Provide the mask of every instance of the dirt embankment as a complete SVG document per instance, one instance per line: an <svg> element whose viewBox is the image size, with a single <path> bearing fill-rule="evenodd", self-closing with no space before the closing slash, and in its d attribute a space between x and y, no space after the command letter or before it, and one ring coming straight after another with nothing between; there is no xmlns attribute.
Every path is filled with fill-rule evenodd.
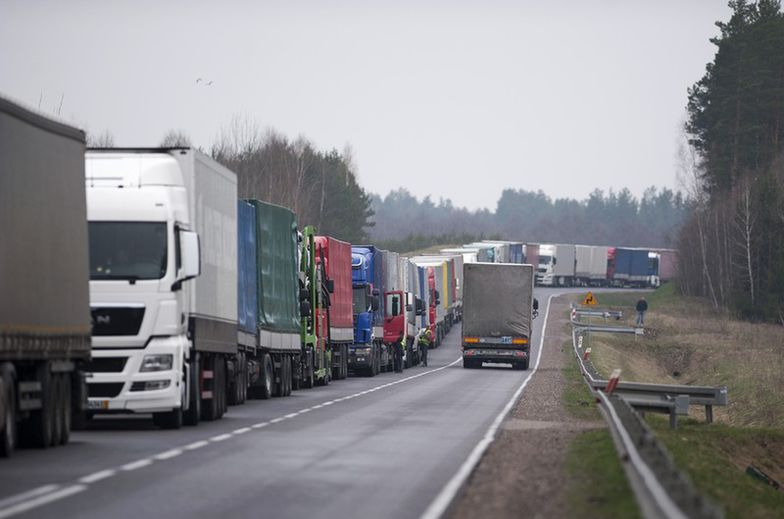
<svg viewBox="0 0 784 519"><path fill-rule="evenodd" d="M540 364L518 402L503 425L498 437L488 449L453 508L451 516L457 519L484 517L502 518L509 517L565 517L568 513L565 493L566 483L566 457L571 443L582 431L606 427L598 414L588 414L584 417L568 412L564 404L563 396L567 383L564 374L564 368L570 357L564 354L565 345L570 341L568 322L568 299L561 297L553 300Z"/></svg>

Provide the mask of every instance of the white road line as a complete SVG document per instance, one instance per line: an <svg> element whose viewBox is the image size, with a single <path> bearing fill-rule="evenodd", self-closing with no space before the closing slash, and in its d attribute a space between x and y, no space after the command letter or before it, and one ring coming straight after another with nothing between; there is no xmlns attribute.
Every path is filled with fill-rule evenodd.
<svg viewBox="0 0 784 519"><path fill-rule="evenodd" d="M4 519L33 509L64 498L74 495L87 489L87 485L73 485L53 492L47 493L4 509L0 510L0 519Z"/></svg>
<svg viewBox="0 0 784 519"><path fill-rule="evenodd" d="M60 485L50 484L39 487L22 493L10 496L1 500L0 501L0 509L4 509L9 506L38 496L52 492L58 489Z"/></svg>
<svg viewBox="0 0 784 519"><path fill-rule="evenodd" d="M209 442L204 440L200 440L192 443L184 447L185 450L191 451L199 449L208 445L209 445Z"/></svg>
<svg viewBox="0 0 784 519"><path fill-rule="evenodd" d="M126 471L133 471L147 466L152 464L154 462L148 458L144 458L124 465L120 467L121 470Z"/></svg>
<svg viewBox="0 0 784 519"><path fill-rule="evenodd" d="M286 414L283 418L286 419L290 419L296 417L296 416L301 413L298 410L298 412Z"/></svg>
<svg viewBox="0 0 784 519"><path fill-rule="evenodd" d="M84 477L80 478L78 481L83 484L91 484L96 482L116 475L116 470L110 469L99 471Z"/></svg>
<svg viewBox="0 0 784 519"><path fill-rule="evenodd" d="M152 457L156 460L162 461L170 459L180 455L184 452L181 448L177 448L167 451L163 452Z"/></svg>
<svg viewBox="0 0 784 519"><path fill-rule="evenodd" d="M244 434L251 431L252 429L249 427L242 427L244 428L235 429L231 434L238 435Z"/></svg>
<svg viewBox="0 0 784 519"><path fill-rule="evenodd" d="M522 392L538 368L542 354L551 301L555 294L549 296L539 343L539 349L534 367L492 423L482 439L478 443L458 470L432 502L419 519L440 519L444 514L467 479L471 474L487 449L494 439L497 431L504 419L518 400Z"/></svg>
<svg viewBox="0 0 784 519"><path fill-rule="evenodd" d="M253 429L260 429L269 425L269 422L263 422L261 423L254 424L250 427Z"/></svg>
<svg viewBox="0 0 784 519"><path fill-rule="evenodd" d="M224 433L224 434L217 435L210 438L209 441L214 442L221 442L228 439L232 437L232 434L228 433Z"/></svg>

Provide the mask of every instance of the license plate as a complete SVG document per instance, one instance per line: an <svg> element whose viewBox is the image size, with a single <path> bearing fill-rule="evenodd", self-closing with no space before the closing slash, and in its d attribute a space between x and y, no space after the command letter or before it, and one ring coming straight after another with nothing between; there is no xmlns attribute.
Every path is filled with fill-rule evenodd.
<svg viewBox="0 0 784 519"><path fill-rule="evenodd" d="M95 410L107 410L109 407L109 400L89 400L88 403L88 409Z"/></svg>
<svg viewBox="0 0 784 519"><path fill-rule="evenodd" d="M501 344L512 344L512 337L510 336L508 337L501 337Z"/></svg>

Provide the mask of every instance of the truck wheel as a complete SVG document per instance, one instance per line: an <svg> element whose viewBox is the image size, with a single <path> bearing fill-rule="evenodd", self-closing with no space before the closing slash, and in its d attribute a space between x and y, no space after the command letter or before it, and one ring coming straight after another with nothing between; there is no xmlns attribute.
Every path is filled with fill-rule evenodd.
<svg viewBox="0 0 784 519"><path fill-rule="evenodd" d="M0 457L10 457L16 447L17 436L16 435L16 408L15 379L13 367L9 365L4 365L0 374L0 389L3 393L5 404L3 408L3 420L0 424Z"/></svg>
<svg viewBox="0 0 784 519"><path fill-rule="evenodd" d="M228 407L228 384L227 369L225 361L222 357L218 357L215 361L217 378L217 382L215 386L218 408L218 419L224 415Z"/></svg>
<svg viewBox="0 0 784 519"><path fill-rule="evenodd" d="M199 423L201 415L201 395L200 372L200 363L198 357L195 355L188 364L188 377L186 381L188 385L188 399L189 405L188 410L184 412L183 417L184 424L190 426L195 426Z"/></svg>
<svg viewBox="0 0 784 519"><path fill-rule="evenodd" d="M213 421L220 418L221 410L221 389L219 367L219 363L215 356L210 356L205 361L205 371L212 371L211 388L212 398L206 399L202 404L201 415L201 419L207 421Z"/></svg>
<svg viewBox="0 0 784 519"><path fill-rule="evenodd" d="M291 360L291 356L286 356L284 359L284 396L290 396L292 392L292 377L293 365Z"/></svg>
<svg viewBox="0 0 784 519"><path fill-rule="evenodd" d="M45 362L38 369L37 377L41 385L41 409L32 412L30 417L27 421L29 431L25 431L25 436L30 439L33 446L41 448L46 448L52 444L54 423L54 417L53 386L49 363Z"/></svg>
<svg viewBox="0 0 784 519"><path fill-rule="evenodd" d="M181 428L183 424L183 415L182 408L180 407L168 412L154 413L153 416L153 424L163 429L175 430Z"/></svg>
<svg viewBox="0 0 784 519"><path fill-rule="evenodd" d="M272 361L269 354L264 354L262 361L261 384L260 399L270 399L273 393L274 375Z"/></svg>
<svg viewBox="0 0 784 519"><path fill-rule="evenodd" d="M52 376L52 400L54 405L52 409L53 415L53 423L52 446L60 445L63 439L64 421L64 414L63 410L65 403L63 400L64 390L62 381L63 377L61 373L54 373Z"/></svg>
<svg viewBox="0 0 784 519"><path fill-rule="evenodd" d="M61 438L60 444L63 445L67 444L70 438L70 433L72 425L71 420L71 373L61 373L62 380L63 406L60 408L63 415L63 432Z"/></svg>

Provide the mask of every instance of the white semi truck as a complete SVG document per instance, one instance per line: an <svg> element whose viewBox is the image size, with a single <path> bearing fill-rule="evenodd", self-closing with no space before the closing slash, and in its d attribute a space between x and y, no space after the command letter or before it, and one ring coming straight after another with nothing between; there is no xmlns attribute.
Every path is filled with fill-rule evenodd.
<svg viewBox="0 0 784 519"><path fill-rule="evenodd" d="M151 413L157 426L178 429L183 423L194 425L201 419L218 419L226 411L229 364L237 353L237 175L196 150L183 149L95 149L86 154L87 211L90 252L90 303L93 323L91 372L88 378L89 413Z"/></svg>
<svg viewBox="0 0 784 519"><path fill-rule="evenodd" d="M539 247L539 262L536 274L536 283L543 286L570 286L574 283L576 258L575 255L575 246L567 244L541 244Z"/></svg>

